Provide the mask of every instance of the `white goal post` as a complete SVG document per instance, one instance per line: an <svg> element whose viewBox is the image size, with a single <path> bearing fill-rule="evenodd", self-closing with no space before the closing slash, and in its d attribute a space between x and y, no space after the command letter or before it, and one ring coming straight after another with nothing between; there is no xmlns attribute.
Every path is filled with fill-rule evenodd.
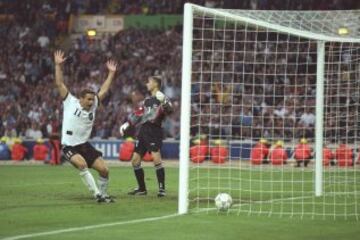
<svg viewBox="0 0 360 240"><path fill-rule="evenodd" d="M334 153L340 142L351 145L356 163L358 143L360 139L360 130L358 117L360 81L360 11L261 11L213 9L186 3L184 9L182 71L181 124L178 213L183 215L189 211L190 202L198 209L212 209L213 199L218 192L230 192L237 206L234 210L240 213L272 214L297 216L358 216L359 199L357 185L359 179L357 166L341 168L337 166L323 168L323 149L325 145L330 145ZM283 141L290 155L300 138L306 138L312 144L314 151L314 158L309 168L302 169L290 167L293 161L289 155L289 164L280 167L269 164L257 166L251 165L246 157L252 145L261 138L266 138L271 144L279 140ZM189 152L191 139L196 134L207 135L209 149L217 138L226 142L229 149L228 161L223 164L214 164L209 160L203 163L191 163ZM303 118L306 114L315 116L315 122L308 125Z"/></svg>

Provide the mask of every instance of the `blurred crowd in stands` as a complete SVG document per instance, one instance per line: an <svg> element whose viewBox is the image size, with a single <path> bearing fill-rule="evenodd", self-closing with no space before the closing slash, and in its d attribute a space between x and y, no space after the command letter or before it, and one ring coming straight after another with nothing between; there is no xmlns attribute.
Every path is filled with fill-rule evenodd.
<svg viewBox="0 0 360 240"><path fill-rule="evenodd" d="M183 4L188 2L208 7L231 9L276 10L330 10L357 9L360 5L359 1L343 0L320 0L316 1L312 0L101 0L103 1L95 0L2 0L0 3L0 14L24 13L24 15L35 15L40 10L50 12L56 12L65 17L71 14L183 14Z"/></svg>
<svg viewBox="0 0 360 240"><path fill-rule="evenodd" d="M246 28L228 24L227 29L224 35L222 24L215 25L211 18L199 18L194 21L195 27L193 49L194 53L193 62L193 82L192 95L193 99L192 112L192 134L209 134L215 138L248 139L258 139L262 137L269 139L284 139L288 141L305 137L313 140L315 133L316 87L316 64L317 42L281 34L274 31L258 31L250 27ZM348 44L330 43L326 55L326 62L324 106L324 133L327 140L332 141L342 139L352 143L356 136L360 136L359 97L360 83L358 82L360 66L351 62L356 62L360 55L359 45Z"/></svg>
<svg viewBox="0 0 360 240"><path fill-rule="evenodd" d="M162 0L106 0L102 1L92 0L60 0L56 1L44 0L1 0L0 5L1 22L0 27L0 94L0 136L29 138L33 139L46 138L59 132L61 120L61 100L54 86L53 59L53 52L66 36L69 16L75 14L181 14L185 0L168 1ZM125 118L146 94L145 83L149 75L158 74L163 76L163 92L173 100L175 111L164 123L165 137L179 138L180 105L182 33L181 26L169 30L149 29L127 29L114 35L105 35L99 39L88 39L85 35L73 41L67 53L69 61L64 66L65 82L71 91L76 95L84 86L97 90L107 74L105 64L107 59L112 58L118 61L119 69L110 94L98 112L93 137L104 138L119 137L118 128ZM200 96L214 99L215 103L211 109L207 106L200 110L193 106L193 111L211 112L202 116L214 118L212 128L220 123L226 127L212 134L236 135L244 137L279 137L290 138L297 135L291 132L287 133L282 129L289 124L289 130L299 126L310 127L306 134L297 134L309 138L313 135L314 117L314 109L302 107L301 111L295 113L294 106L314 106L315 56L305 55L291 56L294 62L310 61L306 70L307 77L301 75L299 79L291 78L277 78L256 79L256 84L266 84L265 88L253 89L245 84L252 84L254 80L247 76L240 85L224 85L232 76L235 82L241 75L227 75L222 83L207 86L203 89L194 90L208 93ZM291 0L286 1L274 0L221 1L195 0L190 2L211 7L253 9L338 9L357 8L351 1L328 0L310 1ZM309 96L304 102L294 103L295 99L283 97L292 89L285 89L286 81L301 83L308 80L308 88L295 89ZM257 66L240 64L234 67L239 70L243 67L248 68L248 72L259 70L258 76L263 76L267 71L270 76L273 72L262 65ZM267 51L274 51L275 46L260 45L248 46L248 50L263 52L264 57ZM317 51L312 43L305 43L300 46L306 53ZM198 134L197 121L202 121L203 125L210 122L205 119L193 119L193 135ZM234 97L229 101L234 107L227 104L221 105L230 92ZM295 121L283 121L282 114ZM283 65L285 55L277 60ZM294 66L289 72L301 71ZM285 49L289 47L283 44L276 46ZM234 54L228 53L225 58L232 58ZM239 61L245 54L238 54ZM259 98L259 93L268 98ZM274 56L269 56L267 60L273 60ZM206 56L215 59L220 56ZM262 108L264 104L271 107ZM249 58L254 57L250 55L244 57ZM238 48L244 47L239 43ZM229 65L225 69L233 67ZM281 109L286 106L290 108Z"/></svg>

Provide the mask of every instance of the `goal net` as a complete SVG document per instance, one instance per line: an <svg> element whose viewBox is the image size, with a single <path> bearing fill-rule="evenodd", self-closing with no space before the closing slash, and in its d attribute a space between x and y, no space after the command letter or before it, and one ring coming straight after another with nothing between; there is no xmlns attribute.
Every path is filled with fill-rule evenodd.
<svg viewBox="0 0 360 240"><path fill-rule="evenodd" d="M184 18L181 132L179 194L179 214L191 211L215 211L214 199L217 194L223 192L231 194L234 203L229 212L264 215L334 218L358 218L360 203L360 175L357 163L360 132L359 118L360 70L360 11L259 11L210 9L186 3ZM269 147L269 152L261 162L252 161L252 152L257 142L262 142ZM308 160L301 162L295 152L300 141L313 150ZM276 163L275 151L278 147L284 149L282 162ZM189 155L190 149L197 149L193 155ZM226 152L213 151L220 148Z"/></svg>

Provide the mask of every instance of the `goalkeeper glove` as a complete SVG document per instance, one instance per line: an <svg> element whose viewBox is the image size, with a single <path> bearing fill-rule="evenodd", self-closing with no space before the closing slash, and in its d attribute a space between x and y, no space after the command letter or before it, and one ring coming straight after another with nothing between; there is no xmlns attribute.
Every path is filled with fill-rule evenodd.
<svg viewBox="0 0 360 240"><path fill-rule="evenodd" d="M165 96L161 91L157 91L155 96L157 100L158 99L160 102L161 103L163 103L165 100Z"/></svg>
<svg viewBox="0 0 360 240"><path fill-rule="evenodd" d="M125 122L125 123L121 125L119 129L121 137L122 136L124 136L124 133L130 125L128 122Z"/></svg>

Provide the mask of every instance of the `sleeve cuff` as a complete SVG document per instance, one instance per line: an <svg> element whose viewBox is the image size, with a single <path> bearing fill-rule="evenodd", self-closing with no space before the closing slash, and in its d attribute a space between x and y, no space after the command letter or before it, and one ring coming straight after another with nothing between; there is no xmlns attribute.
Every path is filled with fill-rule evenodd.
<svg viewBox="0 0 360 240"><path fill-rule="evenodd" d="M99 107L101 103L100 100L99 96L98 95L98 94L95 95L97 99L97 107Z"/></svg>
<svg viewBox="0 0 360 240"><path fill-rule="evenodd" d="M65 101L69 95L69 91L68 91L65 96L62 100Z"/></svg>

